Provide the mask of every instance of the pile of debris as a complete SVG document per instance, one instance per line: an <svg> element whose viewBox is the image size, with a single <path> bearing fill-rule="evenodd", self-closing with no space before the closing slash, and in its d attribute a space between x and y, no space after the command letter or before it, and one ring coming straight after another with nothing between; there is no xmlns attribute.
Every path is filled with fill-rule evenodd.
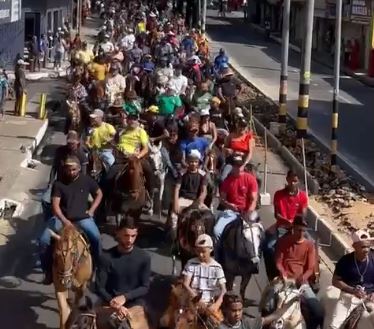
<svg viewBox="0 0 374 329"><path fill-rule="evenodd" d="M365 187L357 182L345 172L338 167L333 174L330 169L330 155L321 151L317 144L310 140L305 140L306 162L309 173L318 181L320 188L319 194L315 198L316 201L326 204L329 209L329 215L340 225L346 230L350 230L360 228L364 225L374 233L374 214L369 214L365 210L361 218L352 218L353 214L361 216L361 213L357 214L350 209L356 205L358 209L365 203L367 208L371 208L371 204L367 202L370 196L366 191ZM278 116L278 108L274 103L252 88L246 85L244 92L239 99L241 106L252 109L253 113L260 122L269 128L271 122L277 122ZM297 144L296 129L292 121L288 120L284 134L278 137L284 146L288 148L293 155L302 163L302 156L301 145Z"/></svg>

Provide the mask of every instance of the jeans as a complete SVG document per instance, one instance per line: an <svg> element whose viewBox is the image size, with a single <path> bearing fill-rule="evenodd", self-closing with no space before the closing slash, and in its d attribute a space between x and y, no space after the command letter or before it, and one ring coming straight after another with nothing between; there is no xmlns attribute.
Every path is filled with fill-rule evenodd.
<svg viewBox="0 0 374 329"><path fill-rule="evenodd" d="M108 171L110 167L114 164L115 160L115 158L111 149L104 149L100 151L99 150L100 158L103 162L106 169L106 171Z"/></svg>
<svg viewBox="0 0 374 329"><path fill-rule="evenodd" d="M213 231L215 239L215 248L214 252L216 260L220 262L222 258L221 245L220 240L222 233L223 233L226 226L227 225L237 219L239 214L238 213L231 210L224 210L219 216L217 221L214 227Z"/></svg>
<svg viewBox="0 0 374 329"><path fill-rule="evenodd" d="M52 267L52 253L53 251L51 247L52 237L49 229L57 233L63 228L62 222L56 217L51 217L47 222L46 227L39 238L40 258L43 271L46 272L50 271ZM86 235L89 241L93 258L95 264L97 264L100 255L101 247L100 233L95 223L93 218L90 217L74 222L75 225L83 231Z"/></svg>
<svg viewBox="0 0 374 329"><path fill-rule="evenodd" d="M231 164L228 164L224 165L221 175L220 180L223 181L226 179L231 172L232 170L232 166Z"/></svg>

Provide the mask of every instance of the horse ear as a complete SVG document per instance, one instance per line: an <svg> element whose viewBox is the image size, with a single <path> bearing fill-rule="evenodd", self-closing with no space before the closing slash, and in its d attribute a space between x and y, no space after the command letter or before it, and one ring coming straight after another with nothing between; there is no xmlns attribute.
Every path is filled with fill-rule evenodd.
<svg viewBox="0 0 374 329"><path fill-rule="evenodd" d="M49 229L48 230L50 233L52 238L57 239L55 240L60 240L61 238L62 237L53 231L54 230Z"/></svg>
<svg viewBox="0 0 374 329"><path fill-rule="evenodd" d="M192 299L192 303L195 304L196 304L200 301L202 297L202 293L200 293Z"/></svg>
<svg viewBox="0 0 374 329"><path fill-rule="evenodd" d="M88 296L85 296L85 300L86 306L88 310L93 310L93 303L92 299Z"/></svg>

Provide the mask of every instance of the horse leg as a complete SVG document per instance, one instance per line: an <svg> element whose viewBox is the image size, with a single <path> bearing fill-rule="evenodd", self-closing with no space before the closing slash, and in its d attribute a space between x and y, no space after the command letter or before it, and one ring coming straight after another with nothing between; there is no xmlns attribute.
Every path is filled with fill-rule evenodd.
<svg viewBox="0 0 374 329"><path fill-rule="evenodd" d="M79 304L80 302L84 296L84 293L86 289L87 284L85 283L75 291L75 293L74 306L80 305Z"/></svg>
<svg viewBox="0 0 374 329"><path fill-rule="evenodd" d="M56 297L59 311L60 321L60 329L64 329L66 328L65 326L71 311L67 301L68 299L68 291L66 290L64 291L56 291Z"/></svg>
<svg viewBox="0 0 374 329"><path fill-rule="evenodd" d="M248 273L248 274L242 276L241 279L240 290L240 294L242 298L243 302L245 299L245 293L247 286L248 285L251 278L252 273Z"/></svg>
<svg viewBox="0 0 374 329"><path fill-rule="evenodd" d="M118 229L121 223L122 218L123 218L122 214L118 213L116 215L116 221L115 219L116 225L116 226Z"/></svg>
<svg viewBox="0 0 374 329"><path fill-rule="evenodd" d="M227 272L225 272L226 282L227 291L232 291L233 289L234 282L235 278L235 275L231 273Z"/></svg>
<svg viewBox="0 0 374 329"><path fill-rule="evenodd" d="M162 212L162 203L164 190L165 184L164 182L165 178L165 173L162 173L160 176L160 181L159 196L159 200L158 198L159 204L159 218L161 222Z"/></svg>

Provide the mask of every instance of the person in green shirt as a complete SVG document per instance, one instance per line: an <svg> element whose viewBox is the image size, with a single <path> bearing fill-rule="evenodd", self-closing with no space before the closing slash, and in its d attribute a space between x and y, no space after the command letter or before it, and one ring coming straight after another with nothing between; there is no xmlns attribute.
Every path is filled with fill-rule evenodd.
<svg viewBox="0 0 374 329"><path fill-rule="evenodd" d="M177 94L176 96L176 91L172 85L168 85L166 89L166 92L160 95L157 99L157 101L159 109L159 114L162 116L167 116L175 114L177 110L183 106L182 102L179 96Z"/></svg>
<svg viewBox="0 0 374 329"><path fill-rule="evenodd" d="M127 113L129 113L140 114L142 107L138 97L135 91L131 90L132 91L127 92L125 96L125 102L123 105L123 110Z"/></svg>

